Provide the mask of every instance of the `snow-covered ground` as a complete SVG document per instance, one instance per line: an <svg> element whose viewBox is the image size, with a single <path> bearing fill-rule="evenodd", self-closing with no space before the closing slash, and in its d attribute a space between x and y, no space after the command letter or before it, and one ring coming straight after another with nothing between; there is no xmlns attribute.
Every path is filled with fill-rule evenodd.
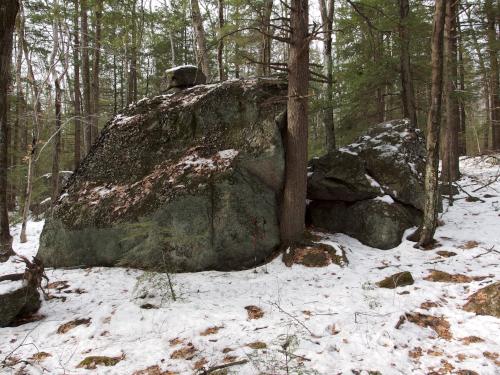
<svg viewBox="0 0 500 375"><path fill-rule="evenodd" d="M500 237L500 179L476 192L472 192L499 174L499 166L468 158L460 163L465 176L459 183L465 190L485 201L467 202L463 192L452 207L445 208L436 236L440 244L438 248L426 251L413 249L413 243L405 241L395 249L384 251L367 247L346 235L331 235L326 239L346 246L349 265L344 268L334 265L322 268L308 268L298 265L288 268L279 259L253 270L238 272L208 272L172 275L177 301L172 301L166 276L119 268L97 268L66 270L46 270L53 288L48 290L55 298L43 302L40 312L43 319L16 327L0 328L0 374L7 374L176 374L204 373L200 369L246 360L244 364L227 367L227 373L242 374L474 374L460 371L466 369L482 375L500 374L500 320L490 316L480 316L461 310L468 296L480 288L500 279L499 263ZM407 321L395 328L401 315L416 312L441 317L450 323L450 339L438 337L435 331ZM12 228L16 238L14 246L19 255L35 255L43 222L29 223L29 243L18 243L18 228ZM411 271L415 284L390 290L378 288L374 283L385 277L406 270ZM484 280L465 283L444 283L423 280L433 270L472 276L486 276ZM98 365L94 370L76 367L87 356L114 356L115 366ZM23 267L11 261L0 265L0 275ZM437 255L444 250L457 254L449 257ZM76 319L83 319L75 324L63 325Z"/></svg>

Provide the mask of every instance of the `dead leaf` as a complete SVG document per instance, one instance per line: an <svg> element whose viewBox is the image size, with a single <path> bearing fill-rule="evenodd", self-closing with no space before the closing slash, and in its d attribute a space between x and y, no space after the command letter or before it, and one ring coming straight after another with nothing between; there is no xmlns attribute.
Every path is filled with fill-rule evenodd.
<svg viewBox="0 0 500 375"><path fill-rule="evenodd" d="M471 345L469 344L484 342L484 339L481 338L477 336L466 336L468 337L461 338L460 341L464 343L466 345Z"/></svg>
<svg viewBox="0 0 500 375"><path fill-rule="evenodd" d="M259 341L255 341L246 345L251 348L256 350L261 349L265 349L267 348L267 344L263 342Z"/></svg>
<svg viewBox="0 0 500 375"><path fill-rule="evenodd" d="M132 375L176 375L177 373L168 370L162 371L160 367L158 365L154 365L142 370L138 370L132 373Z"/></svg>
<svg viewBox="0 0 500 375"><path fill-rule="evenodd" d="M423 355L421 347L416 347L408 352L409 356L409 357L414 359L418 359Z"/></svg>
<svg viewBox="0 0 500 375"><path fill-rule="evenodd" d="M444 339L449 340L453 337L450 331L450 325L448 321L443 317L438 317L417 313L407 313L406 317L409 321L422 327L427 327L433 329L438 335L440 337Z"/></svg>
<svg viewBox="0 0 500 375"><path fill-rule="evenodd" d="M263 317L264 313L262 309L254 305L250 305L245 307L246 311L247 309L248 317L250 320L255 319L259 319Z"/></svg>
<svg viewBox="0 0 500 375"><path fill-rule="evenodd" d="M61 281L55 281L48 284L47 287L49 289L55 289L59 291L70 287L69 286L68 281L64 280L59 280Z"/></svg>
<svg viewBox="0 0 500 375"><path fill-rule="evenodd" d="M184 339L182 339L178 337L172 339L171 340L170 338L169 343L171 347L174 346L178 345L184 342Z"/></svg>
<svg viewBox="0 0 500 375"><path fill-rule="evenodd" d="M91 356L87 357L78 364L76 368L94 369L98 366L115 366L119 362L125 358L124 354L118 357L98 356Z"/></svg>
<svg viewBox="0 0 500 375"><path fill-rule="evenodd" d="M439 251L436 252L436 253L441 256L447 258L452 257L457 255L457 253L451 251L441 250Z"/></svg>
<svg viewBox="0 0 500 375"><path fill-rule="evenodd" d="M466 242L460 246L459 247L459 248L468 250L473 248L478 247L479 243L479 242L472 240Z"/></svg>
<svg viewBox="0 0 500 375"><path fill-rule="evenodd" d="M188 343L186 346L173 352L170 357L172 359L184 359L189 360L193 358L197 350L193 345L192 343Z"/></svg>
<svg viewBox="0 0 500 375"><path fill-rule="evenodd" d="M89 326L91 321L91 317L86 319L76 319L63 324L58 328L57 333L60 334L64 334L71 330L72 329L80 325L84 325Z"/></svg>
<svg viewBox="0 0 500 375"><path fill-rule="evenodd" d="M38 352L31 356L30 359L34 361L39 362L44 360L47 358L53 356L49 353L45 352L41 351L43 352Z"/></svg>
<svg viewBox="0 0 500 375"><path fill-rule="evenodd" d="M440 305L438 303L430 301L424 301L420 306L421 309L428 310L431 308L435 307L439 307Z"/></svg>
<svg viewBox="0 0 500 375"><path fill-rule="evenodd" d="M204 369L204 366L209 362L204 358L201 359L194 363L194 369L198 370L203 369Z"/></svg>
<svg viewBox="0 0 500 375"><path fill-rule="evenodd" d="M483 356L494 362L496 366L500 366L500 360L498 360L499 356L499 354L495 352L493 352L485 351L484 353L483 351Z"/></svg>
<svg viewBox="0 0 500 375"><path fill-rule="evenodd" d="M229 363L233 362L238 358L235 356L228 355L224 357L223 362L225 363Z"/></svg>
<svg viewBox="0 0 500 375"><path fill-rule="evenodd" d="M218 333L218 331L224 326L213 326L208 328L204 331L200 333L201 336L205 336L212 335Z"/></svg>
<svg viewBox="0 0 500 375"><path fill-rule="evenodd" d="M466 275L460 274L450 274L446 272L437 270L431 270L430 274L423 279L427 281L438 282L461 283L468 283L472 281L479 281L484 280L488 276L481 277L483 276L479 276L471 277Z"/></svg>

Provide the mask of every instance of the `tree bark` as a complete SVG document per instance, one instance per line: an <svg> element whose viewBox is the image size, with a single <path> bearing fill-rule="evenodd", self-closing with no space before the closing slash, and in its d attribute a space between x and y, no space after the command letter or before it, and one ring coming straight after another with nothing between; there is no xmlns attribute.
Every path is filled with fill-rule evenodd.
<svg viewBox="0 0 500 375"><path fill-rule="evenodd" d="M333 67L332 44L332 39L334 8L334 0L324 0L320 0L320 7L323 29L323 55L325 66L325 76L327 77L327 81L324 86L325 92L325 104L322 113L322 120L325 131L326 139L326 147L327 151L331 151L335 149L336 145L333 110Z"/></svg>
<svg viewBox="0 0 500 375"><path fill-rule="evenodd" d="M418 126L415 96L411 70L410 51L410 37L408 29L408 20L410 11L409 0L399 0L400 19L399 22L400 54L400 59L401 81L402 92L403 116L410 120L411 126L416 127Z"/></svg>
<svg viewBox="0 0 500 375"><path fill-rule="evenodd" d="M458 78L460 94L461 94L458 101L459 107L459 155L466 155L467 153L466 119L465 101L463 96L465 92L465 78L464 53L463 36L460 24L459 16L457 11L457 17L456 21L457 27L458 58Z"/></svg>
<svg viewBox="0 0 500 375"><path fill-rule="evenodd" d="M490 83L489 87L490 91L490 104L492 133L491 150L496 151L500 151L500 97L499 95L500 85L498 59L498 42L496 34L496 18L499 16L495 8L492 0L485 0L485 10L487 22L487 35L488 49L490 64Z"/></svg>
<svg viewBox="0 0 500 375"><path fill-rule="evenodd" d="M75 129L74 138L74 169L78 168L81 158L81 101L80 76L80 46L79 35L80 31L79 24L79 0L74 0L74 47L73 51L74 87L74 125Z"/></svg>
<svg viewBox="0 0 500 375"><path fill-rule="evenodd" d="M432 68L431 85L431 102L427 120L426 156L427 155L424 184L425 190L425 200L423 220L420 230L420 238L417 247L425 247L432 244L437 223L438 203L439 194L438 189L439 144L440 136L441 111L443 83L443 40L445 17L445 4L446 0L435 0L435 9L431 42L431 64Z"/></svg>
<svg viewBox="0 0 500 375"><path fill-rule="evenodd" d="M82 71L83 93L83 103L84 113L83 117L84 123L84 144L86 153L88 153L92 144L92 116L91 93L90 71L88 29L87 0L81 0L81 11L82 55Z"/></svg>
<svg viewBox="0 0 500 375"><path fill-rule="evenodd" d="M260 27L261 31L260 35L261 39L260 48L260 54L259 63L257 67L257 74L263 76L268 76L271 72L271 57L272 35L271 18L273 6L273 0L264 0L261 11L261 23Z"/></svg>
<svg viewBox="0 0 500 375"><path fill-rule="evenodd" d="M21 150L22 149L20 139L21 130L26 126L25 115L25 100L22 81L21 80L23 49L23 41L21 29L23 20L21 12L18 12L16 23L17 44L16 67L15 79L16 85L16 117L14 127L14 132L12 153L14 170L21 164ZM16 200L17 193L21 185L21 177L19 173L16 174L12 188L14 191L14 199Z"/></svg>
<svg viewBox="0 0 500 375"><path fill-rule="evenodd" d="M285 138L286 152L285 181L283 196L281 220L281 239L284 244L300 240L302 238L305 226L305 217L307 174L308 119L309 58L309 47L310 39L308 29L308 0L291 0L291 6L290 25L291 29L290 38L290 51L288 63L288 90L287 129Z"/></svg>
<svg viewBox="0 0 500 375"><path fill-rule="evenodd" d="M10 76L10 69L13 41L13 35L19 4L17 0L3 0L0 4L0 262L6 261L10 256L14 254L12 247L12 239L9 228L7 189L8 179L8 148L9 130L7 114L8 114L8 92Z"/></svg>
<svg viewBox="0 0 500 375"><path fill-rule="evenodd" d="M218 66L219 80L221 81L225 80L224 66L223 63L224 41L223 37L224 17L224 0L218 0L218 20L219 26L218 24L219 29L218 38L219 38L218 42L217 55Z"/></svg>
<svg viewBox="0 0 500 375"><path fill-rule="evenodd" d="M95 27L93 51L94 51L93 57L92 80L92 100L91 135L92 144L97 139L98 133L99 107L100 89L99 85L100 63L101 34L102 3L102 0L97 0L95 4Z"/></svg>
<svg viewBox="0 0 500 375"><path fill-rule="evenodd" d="M61 150L61 136L60 132L61 128L61 120L62 116L61 111L61 99L62 93L60 83L60 77L55 78L55 122L53 144L52 174L51 183L51 204L54 205L58 198L59 192L59 162Z"/></svg>
<svg viewBox="0 0 500 375"><path fill-rule="evenodd" d="M199 6L198 0L190 0L191 4L191 13L193 26L196 42L196 49L197 63L208 80L209 78L209 65L206 44L205 32L203 26L203 22Z"/></svg>
<svg viewBox="0 0 500 375"><path fill-rule="evenodd" d="M127 105L137 101L137 33L136 10L136 0L134 0L132 8L132 40L130 60L129 67L128 82L127 101Z"/></svg>
<svg viewBox="0 0 500 375"><path fill-rule="evenodd" d="M445 63L444 82L446 115L442 159L441 181L450 182L456 181L460 177L459 166L459 144L458 140L459 134L459 107L456 93L457 75L457 38L456 27L457 1L446 1L445 32L444 31L445 48Z"/></svg>

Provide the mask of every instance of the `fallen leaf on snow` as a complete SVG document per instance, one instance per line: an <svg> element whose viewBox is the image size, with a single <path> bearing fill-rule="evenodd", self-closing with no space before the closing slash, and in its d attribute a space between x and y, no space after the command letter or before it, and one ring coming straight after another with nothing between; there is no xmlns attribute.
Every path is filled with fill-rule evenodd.
<svg viewBox="0 0 500 375"><path fill-rule="evenodd" d="M460 246L458 247L462 249L466 249L468 250L477 247L479 244L479 242L472 240L466 242Z"/></svg>
<svg viewBox="0 0 500 375"><path fill-rule="evenodd" d="M423 279L427 281L438 282L463 283L468 283L472 281L479 281L483 280L488 277L480 277L478 276L474 277L470 277L466 275L460 274L450 274L446 272L437 270L432 270L430 274Z"/></svg>
<svg viewBox="0 0 500 375"><path fill-rule="evenodd" d="M218 333L218 331L224 326L213 326L208 328L204 331L200 333L201 336L205 336L212 335Z"/></svg>
<svg viewBox="0 0 500 375"><path fill-rule="evenodd" d="M80 325L84 325L89 326L91 321L91 318L88 318L84 319L76 319L63 324L58 328L57 333L59 334L63 334Z"/></svg>
<svg viewBox="0 0 500 375"><path fill-rule="evenodd" d="M87 357L78 364L76 368L94 369L98 366L114 366L126 357L123 354L120 356L115 357L101 356L91 356Z"/></svg>
<svg viewBox="0 0 500 375"><path fill-rule="evenodd" d="M453 337L450 331L450 325L448 321L443 317L438 317L417 313L407 313L406 317L409 321L418 325L422 327L428 327L434 330L438 335L440 337L444 339L449 340Z"/></svg>
<svg viewBox="0 0 500 375"><path fill-rule="evenodd" d="M267 344L263 342L259 341L255 341L246 345L251 348L256 350L260 349L264 349L267 348Z"/></svg>
<svg viewBox="0 0 500 375"><path fill-rule="evenodd" d="M245 307L246 311L247 309L248 317L250 320L255 319L259 319L263 317L264 313L262 309L254 305L250 305Z"/></svg>
<svg viewBox="0 0 500 375"><path fill-rule="evenodd" d="M30 359L39 362L44 360L47 358L53 356L49 353L45 352L41 351L42 352L38 352L31 356Z"/></svg>
<svg viewBox="0 0 500 375"><path fill-rule="evenodd" d="M154 365L142 370L138 370L132 373L132 375L176 375L177 373L168 370L162 371L160 367L158 365Z"/></svg>
<svg viewBox="0 0 500 375"><path fill-rule="evenodd" d="M459 339L462 342L466 345L469 345L473 343L477 343L484 342L484 339L481 338L477 336L469 336Z"/></svg>
<svg viewBox="0 0 500 375"><path fill-rule="evenodd" d="M192 343L188 343L187 345L180 349L176 350L171 354L170 358L173 359L185 359L189 360L193 358L197 350L193 345Z"/></svg>

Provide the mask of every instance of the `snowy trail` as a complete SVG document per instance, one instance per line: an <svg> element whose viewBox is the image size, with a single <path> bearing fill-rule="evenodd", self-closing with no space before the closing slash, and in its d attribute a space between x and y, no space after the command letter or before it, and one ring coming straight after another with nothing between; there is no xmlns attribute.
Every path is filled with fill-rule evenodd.
<svg viewBox="0 0 500 375"><path fill-rule="evenodd" d="M53 288L49 290L56 298L43 302L40 313L45 318L18 327L0 328L0 363L12 352L0 374L176 374L194 374L198 369L246 359L246 364L228 367L229 374L286 374L286 366L290 374L430 374L457 374L466 369L482 375L498 374L500 370L500 320L490 316L477 316L461 309L468 297L480 288L500 279L500 255L492 249L500 250L500 180L472 194L485 201L467 202L463 193L452 207L446 208L436 235L441 246L429 251L415 250L411 242L405 241L395 249L383 251L367 247L346 235L331 235L324 241L333 241L347 247L348 266L344 268L334 265L322 268L308 268L298 265L288 268L279 259L253 270L237 272L208 272L173 275L174 289L179 299L171 301L165 276L128 269L93 268L77 270L47 270ZM499 166L468 158L460 164L465 175L460 183L470 193L498 174ZM407 321L395 328L400 316L411 311L443 318L450 323L450 339L441 338L432 330ZM43 222L29 223L29 243L18 243L18 227L14 228L15 250L20 254L31 256L36 253ZM390 290L378 288L374 282L400 271L411 271L416 284ZM486 276L484 280L465 283L443 283L423 280L433 270L470 276ZM94 369L77 368L78 364L88 356L117 357L115 366L98 366ZM22 269L22 265L11 262L0 264L0 274ZM57 333L63 324L74 320L91 318L63 333ZM260 319L250 319L246 307L251 305L258 307L264 313ZM454 252L456 256L444 257L436 253L443 250ZM476 336L484 341L470 343L462 338Z"/></svg>

